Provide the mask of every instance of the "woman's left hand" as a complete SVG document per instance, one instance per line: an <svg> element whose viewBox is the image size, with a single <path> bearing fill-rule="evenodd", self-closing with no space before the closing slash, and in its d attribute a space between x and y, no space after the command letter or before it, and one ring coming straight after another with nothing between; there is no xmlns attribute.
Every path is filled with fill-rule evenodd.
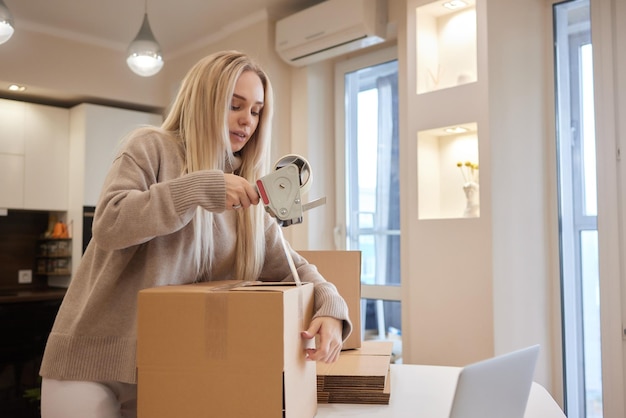
<svg viewBox="0 0 626 418"><path fill-rule="evenodd" d="M322 361L328 363L335 362L339 357L342 347L342 337L343 321L330 317L317 317L311 321L309 328L301 333L302 338L308 339L312 339L319 334L319 346L316 348L310 348L306 349L307 359L317 361Z"/></svg>

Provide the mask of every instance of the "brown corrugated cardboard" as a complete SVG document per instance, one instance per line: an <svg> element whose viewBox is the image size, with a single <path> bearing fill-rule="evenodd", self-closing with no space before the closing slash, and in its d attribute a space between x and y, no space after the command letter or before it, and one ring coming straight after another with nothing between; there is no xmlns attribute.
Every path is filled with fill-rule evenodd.
<svg viewBox="0 0 626 418"><path fill-rule="evenodd" d="M169 286L143 290L139 295L137 364L138 368L138 412L140 418L199 418L203 417L310 418L316 414L316 363L305 359L305 342L299 334L310 322L313 306L313 284L301 285L277 283L231 288L235 282L211 282L181 286Z"/></svg>
<svg viewBox="0 0 626 418"><path fill-rule="evenodd" d="M393 341L381 340L370 340L362 342L361 348L356 350L352 350L342 353L342 356L348 356L352 355L361 356L383 356L391 358L393 351Z"/></svg>
<svg viewBox="0 0 626 418"><path fill-rule="evenodd" d="M352 333L343 346L343 350L353 349L361 347L361 288L360 278L361 272L361 251L302 250L297 252L304 257L310 263L315 265L324 278L335 285L338 291L345 300L348 306L349 312L349 316L353 326Z"/></svg>
<svg viewBox="0 0 626 418"><path fill-rule="evenodd" d="M385 341L364 341L361 348L342 352L337 362L329 364L317 361L317 381L318 403L389 404L391 389L389 383L390 366L393 343Z"/></svg>

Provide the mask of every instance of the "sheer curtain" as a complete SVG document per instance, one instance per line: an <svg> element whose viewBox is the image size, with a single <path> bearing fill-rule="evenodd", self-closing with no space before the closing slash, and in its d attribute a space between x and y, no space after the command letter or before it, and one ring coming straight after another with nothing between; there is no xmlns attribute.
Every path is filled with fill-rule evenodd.
<svg viewBox="0 0 626 418"><path fill-rule="evenodd" d="M378 94L378 136L377 169L376 208L374 224L376 264L376 285L400 284L399 243L399 235L390 235L387 231L400 231L399 185L398 148L398 101L397 86L398 82L397 73L385 76L378 77L376 83ZM385 318L391 315L384 315L384 300L376 300L376 306L379 337L384 338L386 333Z"/></svg>

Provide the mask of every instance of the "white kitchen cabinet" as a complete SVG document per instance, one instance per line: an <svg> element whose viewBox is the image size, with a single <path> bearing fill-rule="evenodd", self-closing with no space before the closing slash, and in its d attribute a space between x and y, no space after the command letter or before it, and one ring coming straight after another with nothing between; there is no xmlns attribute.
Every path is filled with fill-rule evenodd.
<svg viewBox="0 0 626 418"><path fill-rule="evenodd" d="M68 191L69 135L69 109L38 105L29 105L25 117L25 136L24 205L26 209L65 211L68 207Z"/></svg>
<svg viewBox="0 0 626 418"><path fill-rule="evenodd" d="M24 155L24 117L26 110L26 103L17 101L0 99L0 153L5 154Z"/></svg>
<svg viewBox="0 0 626 418"><path fill-rule="evenodd" d="M162 120L161 115L146 112L89 104L81 104L70 109L69 184L69 200L68 221L72 226L72 237L83 238L83 210L85 206L96 206L105 179L120 143L131 130L143 125L161 126ZM82 254L82 239L73 239L73 269L77 267Z"/></svg>
<svg viewBox="0 0 626 418"><path fill-rule="evenodd" d="M69 110L60 108L17 101L0 99L0 156L2 181L0 185L0 207L14 209L46 210L65 211L68 206Z"/></svg>
<svg viewBox="0 0 626 418"><path fill-rule="evenodd" d="M25 110L24 103L10 100L0 99L0 208L7 208L22 207L23 203L23 184L24 162L24 143L23 122Z"/></svg>
<svg viewBox="0 0 626 418"><path fill-rule="evenodd" d="M76 202L84 206L96 206L104 180L121 141L130 131L142 125L153 125L160 126L163 118L159 115L146 112L89 104L81 104L71 109L71 150L72 160L81 165L73 167L74 172L81 175L72 177L75 181L72 187L74 192L80 193L82 188L82 201ZM82 186L78 183L82 182Z"/></svg>
<svg viewBox="0 0 626 418"><path fill-rule="evenodd" d="M24 165L24 155L0 154L0 208L22 208L24 199L24 183L23 179Z"/></svg>

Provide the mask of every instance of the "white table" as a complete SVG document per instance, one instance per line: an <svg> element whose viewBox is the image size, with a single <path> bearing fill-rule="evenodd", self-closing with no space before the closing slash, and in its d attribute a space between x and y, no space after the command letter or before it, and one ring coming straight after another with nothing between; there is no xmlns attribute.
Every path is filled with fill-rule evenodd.
<svg viewBox="0 0 626 418"><path fill-rule="evenodd" d="M457 367L410 365L393 365L391 367L391 395L389 405L335 404L319 404L316 418L347 417L373 418L448 418L457 378L461 368ZM526 411L525 418L566 418L564 413L543 386L533 382Z"/></svg>

